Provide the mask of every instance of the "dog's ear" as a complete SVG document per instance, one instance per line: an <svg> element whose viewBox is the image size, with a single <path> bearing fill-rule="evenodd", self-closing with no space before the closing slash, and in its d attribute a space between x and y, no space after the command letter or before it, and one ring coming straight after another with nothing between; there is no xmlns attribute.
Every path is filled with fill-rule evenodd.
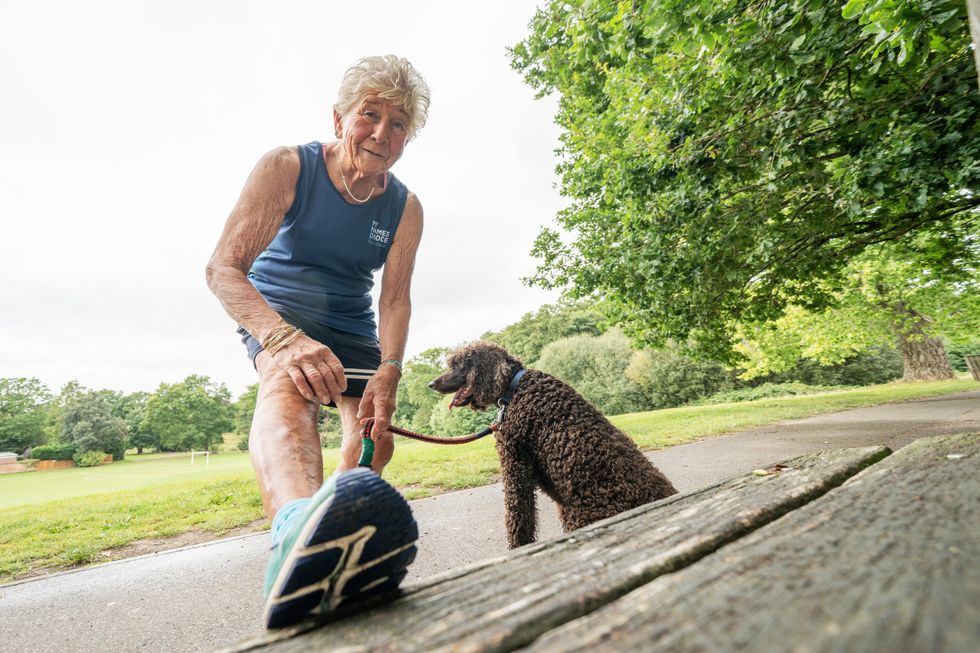
<svg viewBox="0 0 980 653"><path fill-rule="evenodd" d="M477 342L470 346L467 352L467 364L469 369L468 382L473 392L473 409L481 410L493 405L502 397L507 388L513 373L513 360L503 348L493 343L485 342Z"/></svg>
<svg viewBox="0 0 980 653"><path fill-rule="evenodd" d="M512 375L512 362L509 356L503 354L496 362L493 373L494 385L498 398L504 395L510 383Z"/></svg>

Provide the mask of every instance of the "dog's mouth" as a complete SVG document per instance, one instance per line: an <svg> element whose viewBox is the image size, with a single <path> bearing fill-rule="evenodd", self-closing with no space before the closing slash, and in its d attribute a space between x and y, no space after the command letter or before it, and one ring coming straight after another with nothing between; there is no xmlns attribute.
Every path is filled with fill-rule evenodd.
<svg viewBox="0 0 980 653"><path fill-rule="evenodd" d="M454 395L449 404L449 409L460 406L465 406L471 404L473 400L471 387L463 385Z"/></svg>

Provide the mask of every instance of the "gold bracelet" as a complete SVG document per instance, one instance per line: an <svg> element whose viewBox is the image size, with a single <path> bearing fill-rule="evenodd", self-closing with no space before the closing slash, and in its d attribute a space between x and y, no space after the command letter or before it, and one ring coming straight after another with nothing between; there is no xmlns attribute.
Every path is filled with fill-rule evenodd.
<svg viewBox="0 0 980 653"><path fill-rule="evenodd" d="M276 346L274 348L270 355L272 355L282 349L288 345L298 337L304 334L302 330L297 328L296 330L287 336Z"/></svg>
<svg viewBox="0 0 980 653"><path fill-rule="evenodd" d="M304 332L291 324L285 324L271 330L266 336L261 343L264 350L272 356L290 343Z"/></svg>
<svg viewBox="0 0 980 653"><path fill-rule="evenodd" d="M261 343L264 349L268 349L275 346L279 342L294 331L295 327L289 324L285 324L274 328L264 337Z"/></svg>

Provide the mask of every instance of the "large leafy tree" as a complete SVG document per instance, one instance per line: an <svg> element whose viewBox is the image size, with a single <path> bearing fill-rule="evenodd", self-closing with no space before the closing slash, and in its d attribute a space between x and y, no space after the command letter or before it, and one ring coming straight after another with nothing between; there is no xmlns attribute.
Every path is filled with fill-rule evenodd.
<svg viewBox="0 0 980 653"><path fill-rule="evenodd" d="M143 429L143 422L146 404L150 397L150 393L139 391L121 397L117 403L114 413L125 421L128 429L128 442L129 446L137 449L137 453L142 454L147 448L159 449L159 440L154 434Z"/></svg>
<svg viewBox="0 0 980 653"><path fill-rule="evenodd" d="M561 379L573 387L606 414L619 414L646 410L653 407L640 386L625 373L634 354L629 341L620 331L613 329L598 337L586 335L580 335L558 340L549 344L543 349L538 365L540 369Z"/></svg>
<svg viewBox="0 0 980 653"><path fill-rule="evenodd" d="M527 313L518 321L507 326L499 332L487 332L482 338L499 344L527 365L534 365L546 345L560 339L577 335L599 336L604 330L604 318L592 301L563 301L556 304L546 304L536 311Z"/></svg>
<svg viewBox="0 0 980 653"><path fill-rule="evenodd" d="M113 454L114 460L122 460L126 448L128 431L126 423L122 418L113 415L115 404L121 395L107 390L99 391L83 391L73 395L63 409L60 441L73 444L79 454L90 452L101 452Z"/></svg>
<svg viewBox="0 0 980 653"><path fill-rule="evenodd" d="M46 407L52 398L49 389L37 378L2 378L0 382L0 451L22 452L28 448L46 442L45 425L49 419Z"/></svg>
<svg viewBox="0 0 980 653"><path fill-rule="evenodd" d="M743 324L740 331L744 337L737 347L745 354L748 362L745 376L752 377L771 372L780 372L795 365L801 357L825 364L839 363L855 354L883 344L894 344L901 353L904 361L904 381L953 378L953 372L944 350L942 336L955 343L969 343L980 331L980 277L954 282L918 265L903 260L887 247L852 262L837 295L837 305L817 314L792 305L779 319L761 324Z"/></svg>
<svg viewBox="0 0 980 653"><path fill-rule="evenodd" d="M512 50L512 63L541 94L558 93L562 192L574 201L557 218L562 231L543 229L533 249L542 261L533 283L566 289L573 296L602 292L629 333L644 345L692 339L717 357L732 360L735 324L773 320L792 304L816 312L836 304L848 263L878 244L890 244L900 257L937 279L962 280L972 275L980 199L980 103L964 9L959 0L852 0L847 7L818 0L765 1L635 0L630 2L551 1L535 15L527 38Z"/></svg>
<svg viewBox="0 0 980 653"><path fill-rule="evenodd" d="M221 440L222 434L234 428L233 409L230 403L230 392L224 384L213 384L207 376L191 375L179 383L169 384L163 383L146 402L141 428L159 438L160 448L166 451L185 451L193 448L208 449Z"/></svg>

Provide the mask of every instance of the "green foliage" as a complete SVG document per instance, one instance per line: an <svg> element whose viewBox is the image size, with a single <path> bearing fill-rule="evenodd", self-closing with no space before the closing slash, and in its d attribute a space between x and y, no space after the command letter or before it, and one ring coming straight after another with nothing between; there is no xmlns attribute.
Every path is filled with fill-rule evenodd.
<svg viewBox="0 0 980 653"><path fill-rule="evenodd" d="M61 437L63 417L64 410L70 401L79 394L88 391L79 382L72 380L63 385L59 392L58 396L51 401L48 405L48 419L45 425L45 437L47 442L55 442Z"/></svg>
<svg viewBox="0 0 980 653"><path fill-rule="evenodd" d="M21 453L28 448L45 442L46 438L44 427L49 418L45 407L51 400L51 394L47 387L36 378L2 378L0 382L0 450Z"/></svg>
<svg viewBox="0 0 980 653"><path fill-rule="evenodd" d="M872 59L883 56L900 66L919 63L932 51L943 46L949 46L950 33L954 34L964 18L965 10L964 3L954 0L849 0L842 11L844 18L859 20L864 33L874 38L864 52Z"/></svg>
<svg viewBox="0 0 980 653"><path fill-rule="evenodd" d="M74 445L77 455L89 452L110 453L115 457L122 458L126 447L127 430L125 421L118 417L113 416L113 400L119 396L109 391L85 391L73 395L63 410L60 441Z"/></svg>
<svg viewBox="0 0 980 653"><path fill-rule="evenodd" d="M230 403L230 393L224 384L213 384L207 376L191 375L180 383L170 384L163 383L147 401L141 428L159 438L161 451L184 451L194 449L210 449L213 444L221 442L223 433L233 429L232 410Z"/></svg>
<svg viewBox="0 0 980 653"><path fill-rule="evenodd" d="M317 427L318 431L321 435L321 442L324 436L331 438L342 438L343 431L343 427L339 411L334 407L321 406L318 416Z"/></svg>
<svg viewBox="0 0 980 653"><path fill-rule="evenodd" d="M435 435L446 437L454 437L468 435L482 431L492 423L496 417L498 410L496 406L490 407L486 411L477 412L467 408L448 409L448 399L437 404L432 411L428 428L422 431Z"/></svg>
<svg viewBox="0 0 980 653"><path fill-rule="evenodd" d="M94 467L102 464L102 463L105 458L105 453L100 451L85 451L87 452L75 454L73 458L78 467Z"/></svg>
<svg viewBox="0 0 980 653"><path fill-rule="evenodd" d="M640 386L624 374L634 353L628 340L620 331L613 329L598 337L583 335L562 339L551 343L544 348L538 363L538 368L566 382L594 404L603 412L610 415L646 410L652 407Z"/></svg>
<svg viewBox="0 0 980 653"><path fill-rule="evenodd" d="M800 359L794 367L782 372L765 377L769 382L779 383L796 382L812 386L862 386L885 383L903 377L903 362L901 354L892 346L876 346L851 357L840 363L829 365L822 365L813 359Z"/></svg>
<svg viewBox="0 0 980 653"><path fill-rule="evenodd" d="M788 383L766 383L753 387L742 388L720 392L694 402L694 405L706 405L749 401L788 396L806 395L824 392L845 390L850 388L839 386L811 385L795 382Z"/></svg>
<svg viewBox="0 0 980 653"><path fill-rule="evenodd" d="M825 365L835 365L873 347L891 346L926 336L968 339L980 330L980 277L974 263L960 261L962 277L954 280L936 268L927 267L903 257L902 247L882 246L852 262L835 290L831 291L837 302L835 306L820 312L809 311L799 306L788 306L778 319L759 324L742 323L739 332L741 340L736 347L747 362L743 378L755 378L772 372L781 373L795 367L800 359L809 359ZM977 242L968 244L971 256L976 256ZM882 382L881 376L871 374L872 382ZM914 375L905 370L907 378Z"/></svg>
<svg viewBox="0 0 980 653"><path fill-rule="evenodd" d="M961 372L965 372L969 369L964 356L975 355L980 355L980 341L974 341L963 344L947 345L947 352L952 368Z"/></svg>
<svg viewBox="0 0 980 653"><path fill-rule="evenodd" d="M663 350L643 350L634 354L625 372L626 376L641 387L652 408L659 408L678 406L732 387L734 382L732 373L719 363L699 360L686 356L674 346Z"/></svg>
<svg viewBox="0 0 980 653"><path fill-rule="evenodd" d="M573 202L556 220L569 239L554 229L543 229L532 250L542 261L532 282L577 296L607 296L614 318L642 345L695 339L703 350L731 361L734 322L762 323L778 318L789 305L815 313L838 302L835 292L849 262L875 244L892 242L904 249L901 258L952 282L966 277L964 264L974 260L980 183L980 109L969 35L961 3L950 0L851 0L844 16L839 5L813 0L777 3L662 0L598 3L585 0L552 0L536 13L528 37L511 51L512 63L541 94L558 93L562 191Z"/></svg>
<svg viewBox="0 0 980 653"><path fill-rule="evenodd" d="M240 395L234 406L235 413L234 424L234 432L247 436L250 430L256 404L258 389L258 382L249 386L244 393Z"/></svg>
<svg viewBox="0 0 980 653"><path fill-rule="evenodd" d="M393 424L406 429L425 433L429 428L433 412L444 396L428 388L428 383L443 372L443 364L446 352L446 348L434 348L425 351L407 361L404 365L398 389L396 411L393 417Z"/></svg>
<svg viewBox="0 0 980 653"><path fill-rule="evenodd" d="M525 314L519 321L508 326L498 332L489 332L483 335L482 339L497 343L528 366L534 366L546 345L560 339L577 335L599 336L604 330L603 317L591 301L564 301L554 305L545 305L536 311Z"/></svg>
<svg viewBox="0 0 980 653"><path fill-rule="evenodd" d="M31 458L39 460L72 460L76 452L75 446L71 444L52 444L33 447L31 451Z"/></svg>
<svg viewBox="0 0 980 653"><path fill-rule="evenodd" d="M142 454L145 448L158 448L158 441L152 433L144 432L142 426L146 403L151 394L141 391L120 397L112 413L126 421L128 446L136 448L138 453ZM122 460L113 453L114 461Z"/></svg>

